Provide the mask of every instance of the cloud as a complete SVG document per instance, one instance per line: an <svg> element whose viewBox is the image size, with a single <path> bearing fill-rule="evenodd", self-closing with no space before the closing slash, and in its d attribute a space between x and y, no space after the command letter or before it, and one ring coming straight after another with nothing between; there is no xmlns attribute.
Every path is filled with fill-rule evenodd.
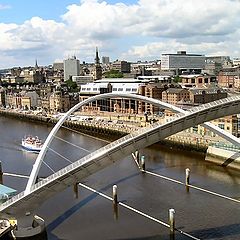
<svg viewBox="0 0 240 240"><path fill-rule="evenodd" d="M10 5L6 5L0 4L0 10L9 9L12 7Z"/></svg>
<svg viewBox="0 0 240 240"><path fill-rule="evenodd" d="M213 54L240 55L240 48L239 44L240 32L238 29L240 22L239 14L240 10L240 2L236 0L203 0L199 1L193 0L140 0L134 4L126 4L122 3L110 4L105 1L99 0L82 0L77 4L73 4L68 6L65 13L61 17L61 21L47 20L38 17L34 17L19 25L15 24L8 24L0 23L0 54L12 56L15 54L23 59L26 56L41 55L43 62L47 59L60 59L75 54L83 60L89 60L93 61L95 46L99 46L102 51L107 53L111 53L112 57L119 58L119 52L123 51L121 57L134 60L138 58L147 59L154 57L160 58L161 53L166 52L175 52L178 50L185 50L196 53Z"/></svg>
<svg viewBox="0 0 240 240"><path fill-rule="evenodd" d="M217 0L204 0L200 1L190 0L140 0L138 4L128 5L121 3L111 5L104 1L88 0L83 0L79 6L75 4L68 7L68 12L61 17L71 27L85 36L99 39L106 38L114 38L134 34L139 34L144 36L167 37L181 38L199 35L211 36L214 35L226 35L233 32L238 28L240 21L239 15L240 5L238 1L222 0L220 2Z"/></svg>
<svg viewBox="0 0 240 240"><path fill-rule="evenodd" d="M206 55L229 55L230 50L231 51L230 47L226 47L224 42L212 43L214 42L202 42L191 44L187 44L183 42L175 40L168 40L164 42L153 42L142 45L136 46L134 46L126 52L122 54L121 58L124 59L132 59L130 60L139 59L143 60L146 59L160 59L161 57L161 53L175 53L180 50L183 50L188 52L189 53L194 53ZM238 54L240 55L240 51L238 50ZM229 44L231 44L230 41Z"/></svg>

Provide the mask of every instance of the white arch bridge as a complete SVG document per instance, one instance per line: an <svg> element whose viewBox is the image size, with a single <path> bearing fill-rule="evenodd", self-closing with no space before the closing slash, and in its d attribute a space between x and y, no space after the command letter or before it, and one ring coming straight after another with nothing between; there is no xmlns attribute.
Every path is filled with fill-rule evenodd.
<svg viewBox="0 0 240 240"><path fill-rule="evenodd" d="M58 122L52 130L45 142L42 149L37 158L32 171L25 191L18 194L0 206L0 211L3 216L15 216L17 219L28 216L33 216L35 209L48 198L55 194L80 181L90 175L139 149L149 146L169 136L186 129L204 123L204 126L230 141L232 143L240 146L239 139L227 133L211 124L206 122L222 117L239 113L240 111L240 96L228 98L205 104L187 111L180 109L169 104L158 101L158 100L130 94L114 94L110 93L92 97L78 104L68 111ZM35 183L40 167L41 163L54 136L69 115L84 105L96 100L113 97L119 97L139 100L147 102L161 107L170 109L175 112L181 112L174 119L162 125L158 123L153 124L148 128L144 128L117 140L80 159L57 172L49 176L36 184Z"/></svg>

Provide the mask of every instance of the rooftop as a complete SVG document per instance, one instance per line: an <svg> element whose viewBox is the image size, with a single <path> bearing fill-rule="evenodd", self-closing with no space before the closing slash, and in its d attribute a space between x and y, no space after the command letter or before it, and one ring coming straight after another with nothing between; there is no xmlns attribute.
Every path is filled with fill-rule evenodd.
<svg viewBox="0 0 240 240"><path fill-rule="evenodd" d="M16 194L17 192L16 190L1 184L0 185L0 199L5 199L12 196Z"/></svg>

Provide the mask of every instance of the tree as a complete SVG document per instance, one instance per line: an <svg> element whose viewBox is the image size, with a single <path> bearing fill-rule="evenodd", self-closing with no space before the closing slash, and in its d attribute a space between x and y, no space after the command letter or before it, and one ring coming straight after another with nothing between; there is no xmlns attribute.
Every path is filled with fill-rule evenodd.
<svg viewBox="0 0 240 240"><path fill-rule="evenodd" d="M104 74L105 76L105 78L123 78L123 73L122 73L117 70L113 70L113 69L109 71Z"/></svg>
<svg viewBox="0 0 240 240"><path fill-rule="evenodd" d="M176 83L182 82L182 78L178 75L174 77L173 81Z"/></svg>
<svg viewBox="0 0 240 240"><path fill-rule="evenodd" d="M74 82L70 79L66 81L65 82L70 92L77 92L78 91L78 87L76 82Z"/></svg>

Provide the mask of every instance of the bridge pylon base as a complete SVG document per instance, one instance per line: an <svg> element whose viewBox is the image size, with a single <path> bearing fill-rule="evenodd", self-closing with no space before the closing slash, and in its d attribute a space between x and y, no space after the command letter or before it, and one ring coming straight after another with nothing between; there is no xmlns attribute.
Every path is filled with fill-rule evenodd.
<svg viewBox="0 0 240 240"><path fill-rule="evenodd" d="M29 238L35 236L36 236L44 232L45 230L45 223L43 219L36 215L33 216L31 215L26 217L28 218L27 220L25 216L24 219L17 220L18 222L17 227L13 232L16 238L19 239ZM29 223L30 223L27 227L26 225L27 221ZM20 223L24 223L23 225Z"/></svg>

